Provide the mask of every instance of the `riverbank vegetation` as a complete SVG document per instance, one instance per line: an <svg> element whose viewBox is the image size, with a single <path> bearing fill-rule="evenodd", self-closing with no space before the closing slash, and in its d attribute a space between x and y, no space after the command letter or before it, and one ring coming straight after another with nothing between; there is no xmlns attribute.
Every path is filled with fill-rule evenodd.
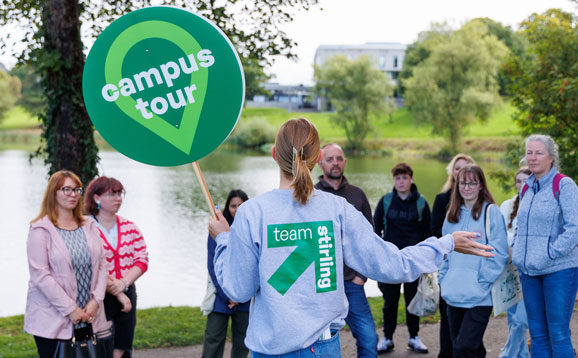
<svg viewBox="0 0 578 358"><path fill-rule="evenodd" d="M206 317L202 316L199 308L186 306L176 307L170 307L142 309L138 310L137 317L138 323L136 328L134 345L136 349L141 349L202 344L203 340ZM31 358L36 356L36 348L32 336L23 332L23 315L0 318L0 357L7 358ZM376 326L383 326L382 315L383 299L379 297L371 297L369 300ZM405 324L405 304L402 296L400 298L398 317L398 322ZM421 322L432 323L439 321L439 312L435 315L423 318Z"/></svg>
<svg viewBox="0 0 578 358"><path fill-rule="evenodd" d="M400 108L390 117L384 115L371 120L372 129L366 139L366 152L358 152L362 154L372 153L377 155L402 153L409 156L436 156L442 152L445 144L443 137L432 135L432 126L427 124L416 124L410 112L405 108ZM237 147L267 150L274 141L275 134L280 125L290 118L306 117L315 123L319 131L322 143L331 142L346 143L347 137L343 129L332 122L331 118L336 113L328 112L291 112L277 108L245 108L235 130L226 144L233 147ZM511 117L516 109L507 102L493 112L487 123L473 123L464 134L463 150L469 153L474 153L481 158L496 157L505 150L507 144L519 136L519 129ZM5 120L0 125L0 149L20 149L33 151L37 148L40 138L39 121L20 107L16 107L7 113ZM94 139L101 150L111 149L107 143L97 134Z"/></svg>

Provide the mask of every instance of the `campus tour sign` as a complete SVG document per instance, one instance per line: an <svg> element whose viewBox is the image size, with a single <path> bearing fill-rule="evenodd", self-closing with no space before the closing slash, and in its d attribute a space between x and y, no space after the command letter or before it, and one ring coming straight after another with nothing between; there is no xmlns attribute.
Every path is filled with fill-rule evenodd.
<svg viewBox="0 0 578 358"><path fill-rule="evenodd" d="M96 40L87 58L83 75L83 94L88 113L95 127L106 141L118 151L139 162L159 166L175 166L194 162L215 150L227 137L233 129L240 115L243 105L245 85L242 67L238 56L230 41L220 29L203 17L182 9L160 6L144 8L124 15L108 26Z"/></svg>

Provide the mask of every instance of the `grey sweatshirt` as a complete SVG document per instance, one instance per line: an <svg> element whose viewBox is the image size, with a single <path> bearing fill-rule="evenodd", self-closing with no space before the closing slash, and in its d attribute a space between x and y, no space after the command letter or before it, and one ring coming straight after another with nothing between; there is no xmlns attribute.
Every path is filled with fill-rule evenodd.
<svg viewBox="0 0 578 358"><path fill-rule="evenodd" d="M372 226L360 212L340 197L316 189L306 205L301 205L294 200L292 190L279 190L269 192L243 203L239 208L230 231L218 235L215 257L215 270L218 281L228 297L237 302L243 302L253 298L250 311L250 320L245 343L250 350L266 354L283 354L305 348L317 341L326 329L341 329L349 308L343 286L343 264L377 281L389 283L412 282L422 274L436 271L444 258L453 248L453 240L450 234L440 239L430 238L417 245L401 250L374 234Z"/></svg>

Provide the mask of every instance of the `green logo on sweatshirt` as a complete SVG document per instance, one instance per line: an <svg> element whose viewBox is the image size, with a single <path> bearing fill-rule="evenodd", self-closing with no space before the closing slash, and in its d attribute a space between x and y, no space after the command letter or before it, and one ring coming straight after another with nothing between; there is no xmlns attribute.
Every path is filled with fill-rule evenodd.
<svg viewBox="0 0 578 358"><path fill-rule="evenodd" d="M276 248L292 246L297 246L269 279L268 283L283 296L294 283L298 280L311 264L315 262L315 284L317 293L336 291L336 267L334 233L332 221L320 221L303 223L268 225L267 230L267 240L268 248Z"/></svg>

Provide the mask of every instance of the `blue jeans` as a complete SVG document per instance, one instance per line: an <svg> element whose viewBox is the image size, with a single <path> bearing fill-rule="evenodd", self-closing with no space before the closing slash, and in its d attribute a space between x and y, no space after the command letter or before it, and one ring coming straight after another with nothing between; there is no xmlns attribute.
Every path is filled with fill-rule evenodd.
<svg viewBox="0 0 578 358"><path fill-rule="evenodd" d="M344 284L345 293L349 303L349 309L348 314L345 320L349 327L356 341L357 347L358 358L373 358L377 357L377 348L378 338L370 307L364 290L364 286L356 284L351 281L345 281Z"/></svg>
<svg viewBox="0 0 578 358"><path fill-rule="evenodd" d="M528 276L520 273L521 281L531 338L531 352L533 357L547 358L551 357L562 358L575 358L570 333L570 322L578 287L578 268L570 268L558 272L537 276Z"/></svg>
<svg viewBox="0 0 578 358"><path fill-rule="evenodd" d="M529 358L529 354L527 342L528 320L524 303L523 300L508 309L507 313L508 325L508 337L505 345L500 352L500 358Z"/></svg>
<svg viewBox="0 0 578 358"><path fill-rule="evenodd" d="M341 358L341 348L340 344L339 333L335 332L331 338L326 340L319 340L310 346L300 350L279 355L271 355L254 352L251 352L251 358Z"/></svg>

